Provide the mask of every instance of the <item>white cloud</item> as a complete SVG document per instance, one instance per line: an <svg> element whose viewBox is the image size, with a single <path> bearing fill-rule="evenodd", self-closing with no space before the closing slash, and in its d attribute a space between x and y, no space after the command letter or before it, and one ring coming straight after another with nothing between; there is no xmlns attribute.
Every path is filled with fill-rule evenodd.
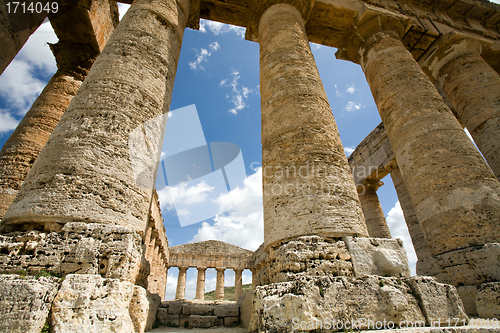
<svg viewBox="0 0 500 333"><path fill-rule="evenodd" d="M322 45L310 42L310 46L312 50L316 50L320 49Z"/></svg>
<svg viewBox="0 0 500 333"><path fill-rule="evenodd" d="M182 202L187 205L194 205L205 201L208 197L210 192L212 192L214 188L209 186L205 181L203 181L194 186L187 187L187 183L182 183L176 186L172 187L166 187L160 190L158 190L159 200L161 204L161 209L166 209L170 211L175 210L174 202ZM177 211L178 215L186 214L186 212L182 212Z"/></svg>
<svg viewBox="0 0 500 333"><path fill-rule="evenodd" d="M9 113L4 110L0 110L0 133L8 132L14 130L19 122L19 121L12 117Z"/></svg>
<svg viewBox="0 0 500 333"><path fill-rule="evenodd" d="M213 52L217 51L220 47L219 43L218 42L214 42L208 45L208 47L212 52L208 51L208 49L201 48L199 52L198 50L193 48L193 50L197 52L198 54L196 60L192 62L189 62L189 65L192 70L196 70L197 68L204 69L202 65L203 62L206 62Z"/></svg>
<svg viewBox="0 0 500 333"><path fill-rule="evenodd" d="M355 150L355 147L344 147L344 151L347 157L348 156Z"/></svg>
<svg viewBox="0 0 500 333"><path fill-rule="evenodd" d="M233 32L240 36L243 39L245 35L245 28L226 24L218 22L216 22L208 20L201 19L200 22L200 26L199 31L203 33L207 33L207 30L211 31L214 35L225 34L223 33Z"/></svg>
<svg viewBox="0 0 500 333"><path fill-rule="evenodd" d="M209 45L209 46L211 50L216 51L220 48L220 44L219 46L218 42L214 42Z"/></svg>
<svg viewBox="0 0 500 333"><path fill-rule="evenodd" d="M343 95L339 92L338 87L336 84L334 85L336 93L336 97L339 97Z"/></svg>
<svg viewBox="0 0 500 333"><path fill-rule="evenodd" d="M255 173L245 179L243 188L237 188L224 195L220 196L217 200L220 206L219 211L223 212L234 204L237 204L233 209L224 213L217 215L214 219L215 223L211 225L205 221L194 237L192 242L208 240L218 240L233 244L253 251L257 249L263 241L263 217L262 194L262 185L261 168L257 168Z"/></svg>
<svg viewBox="0 0 500 333"><path fill-rule="evenodd" d="M46 85L46 81L45 77L52 75L56 70L56 65L54 57L47 43L54 43L58 40L49 22L41 25L33 35L29 39L15 58L5 70L0 77L0 96L4 98L9 108L12 119L14 114L20 115L24 115L31 106L33 102Z"/></svg>
<svg viewBox="0 0 500 333"><path fill-rule="evenodd" d="M253 90L249 88L244 86L239 84L238 81L240 77L239 72L233 70L232 74L232 80L228 79L225 79L220 82L219 85L225 87L232 87L232 95L227 95L227 97L231 102L234 106L229 112L236 115L240 111L246 107L247 107L246 103L245 103L248 98L249 94L253 92Z"/></svg>
<svg viewBox="0 0 500 333"><path fill-rule="evenodd" d="M352 94L357 90L354 85L354 82L353 84L347 87L346 92L350 93L351 94Z"/></svg>
<svg viewBox="0 0 500 333"><path fill-rule="evenodd" d="M352 101L348 103L344 109L344 111L350 112L354 110L358 110L362 108L364 106L360 103L356 103Z"/></svg>
<svg viewBox="0 0 500 333"><path fill-rule="evenodd" d="M417 257L408 230L401 207L399 202L399 200L389 212L386 219L392 236L394 238L399 238L403 240L403 244L408 256L409 263L412 276L416 274L416 265Z"/></svg>

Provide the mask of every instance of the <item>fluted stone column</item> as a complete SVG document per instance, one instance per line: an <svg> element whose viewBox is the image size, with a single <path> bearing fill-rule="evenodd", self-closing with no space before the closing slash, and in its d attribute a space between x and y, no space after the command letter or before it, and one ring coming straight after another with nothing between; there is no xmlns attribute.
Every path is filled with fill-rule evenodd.
<svg viewBox="0 0 500 333"><path fill-rule="evenodd" d="M436 50L426 60L424 68L442 87L446 96L465 125L494 173L500 180L500 75L488 65L484 59L480 56L482 49L480 41L451 33L442 37Z"/></svg>
<svg viewBox="0 0 500 333"><path fill-rule="evenodd" d="M204 300L205 288L205 279L207 267L197 267L198 272L196 290L196 299L199 300Z"/></svg>
<svg viewBox="0 0 500 333"><path fill-rule="evenodd" d="M51 47L57 59L58 69L22 120L2 148L0 152L0 219L1 219L16 196L18 191L39 154L72 99L76 94L94 61L98 53L87 46L69 43L59 43Z"/></svg>
<svg viewBox="0 0 500 333"><path fill-rule="evenodd" d="M427 245L426 238L422 227L417 217L409 194L406 188L398 166L391 172L391 175L403 213L410 237L411 237L413 246L417 256L416 271L417 275L426 276L434 276L439 278L443 271L435 258L431 254Z"/></svg>
<svg viewBox="0 0 500 333"><path fill-rule="evenodd" d="M403 213L408 230L418 259L421 260L430 257L431 255L427 246L425 234L416 215L410 196L406 188L402 177L398 167L391 171L391 177L396 190L397 194Z"/></svg>
<svg viewBox="0 0 500 333"><path fill-rule="evenodd" d="M184 29L189 11L189 0L136 0L123 18L94 64L87 77L37 159L14 201L4 217L4 223L10 224L82 221L118 224L128 226L143 234L148 219L153 183L145 187L136 178L133 171L145 169L149 180L157 169L152 163L161 143L161 123L154 130L156 138L148 138L151 151L139 151L140 156L132 161L131 152L135 147L129 140L129 134L151 120L159 118L168 111Z"/></svg>
<svg viewBox="0 0 500 333"><path fill-rule="evenodd" d="M358 192L359 198L364 215L369 235L376 238L392 238L390 232L380 201L377 194L377 189L383 185L383 182L375 180L371 180L367 179L364 184L358 186Z"/></svg>
<svg viewBox="0 0 500 333"><path fill-rule="evenodd" d="M235 301L239 301L238 300L242 295L242 273L243 269L234 269L235 275L235 280L234 299Z"/></svg>
<svg viewBox="0 0 500 333"><path fill-rule="evenodd" d="M225 268L216 268L217 273L216 284L216 300L220 300L220 301L224 300L224 276Z"/></svg>
<svg viewBox="0 0 500 333"><path fill-rule="evenodd" d="M178 267L179 271L177 283L177 286L175 299L185 299L186 276L186 274L188 267Z"/></svg>
<svg viewBox="0 0 500 333"><path fill-rule="evenodd" d="M260 79L262 122L263 203L264 207L264 242L267 251L272 245L303 235L314 235L337 237L356 234L364 236L368 235L348 162L343 150L336 124L310 48L301 13L296 7L286 4L275 4L267 9L257 9L258 14L264 10L259 22L258 35L260 50ZM262 2L264 8L267 2Z"/></svg>
<svg viewBox="0 0 500 333"><path fill-rule="evenodd" d="M499 219L500 215L500 184L465 133L450 110L445 104L434 86L406 49L400 39L404 31L403 26L399 20L392 17L378 16L367 10L356 22L357 27L356 36L351 39L348 44L355 48L350 54L357 59L362 66L376 103L401 172L403 179L415 208L416 213L425 233L430 252L434 256L447 252L497 241L500 237Z"/></svg>

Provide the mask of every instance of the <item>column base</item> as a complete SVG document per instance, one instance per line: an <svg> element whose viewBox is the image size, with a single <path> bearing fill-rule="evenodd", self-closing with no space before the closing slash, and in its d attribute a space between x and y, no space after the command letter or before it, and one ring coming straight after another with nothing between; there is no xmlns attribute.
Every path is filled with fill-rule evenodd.
<svg viewBox="0 0 500 333"><path fill-rule="evenodd" d="M496 281L500 281L500 243L489 243L481 246L470 247L441 254L434 257L442 271L442 273L435 275L436 279L441 282L451 284L457 286L464 286L477 285L488 282Z"/></svg>
<svg viewBox="0 0 500 333"><path fill-rule="evenodd" d="M311 236L302 236L270 249L260 271L256 273L257 285L264 285L295 280L299 277L306 276L333 276L360 277L371 275L402 277L410 277L410 271L406 254L402 242L396 239L353 237L349 236L338 238L330 238L313 235Z"/></svg>
<svg viewBox="0 0 500 333"><path fill-rule="evenodd" d="M407 278L367 276L361 278L349 277L308 277L302 276L293 281L277 283L257 287L253 294L252 316L249 325L249 332L288 332L292 330L307 331L335 331L404 328L408 325L416 327L433 326L431 327L449 326L448 319L457 318L463 326L469 322L455 287L439 283L429 277L415 277Z"/></svg>
<svg viewBox="0 0 500 333"><path fill-rule="evenodd" d="M306 331L385 329L395 328L410 322L420 327L431 326L447 326L449 318L459 318L465 326L469 321L455 286L440 283L429 277L411 277L407 257L401 240L395 239L354 237L328 238L317 236L302 236L270 250L266 259L265 267L258 276L258 285L252 295L253 300L249 325L249 331L286 332L293 330Z"/></svg>

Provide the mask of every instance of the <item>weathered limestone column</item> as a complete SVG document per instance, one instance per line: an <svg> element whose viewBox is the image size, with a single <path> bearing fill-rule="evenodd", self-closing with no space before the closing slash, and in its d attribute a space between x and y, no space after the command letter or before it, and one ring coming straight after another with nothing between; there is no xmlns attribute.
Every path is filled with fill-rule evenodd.
<svg viewBox="0 0 500 333"><path fill-rule="evenodd" d="M179 271L177 283L177 286L175 299L185 299L186 276L186 274L188 267L178 267Z"/></svg>
<svg viewBox="0 0 500 333"><path fill-rule="evenodd" d="M467 128L495 175L500 179L500 75L488 65L484 59L480 56L482 49L480 41L459 35L455 33L451 33L442 37L431 56L427 58L423 67L426 72L441 85L447 97Z"/></svg>
<svg viewBox="0 0 500 333"><path fill-rule="evenodd" d="M257 285L257 271L255 269L251 269L252 275L252 290L255 290Z"/></svg>
<svg viewBox="0 0 500 333"><path fill-rule="evenodd" d="M392 238L385 217L381 204L376 192L383 184L383 182L376 180L371 180L367 179L364 184L358 186L358 192L359 198L364 215L369 235L375 238Z"/></svg>
<svg viewBox="0 0 500 333"><path fill-rule="evenodd" d="M184 29L189 11L189 0L136 0L123 18L94 64L87 77L37 159L14 201L3 218L5 224L41 223L65 223L69 221L80 221L109 223L128 226L142 234L146 228L152 194L152 186L145 187L138 183L133 171L144 169L150 179L157 168L152 161L159 148L162 133L160 124L154 129L155 137L149 139L151 151L139 151L141 155L133 160L131 154L135 143L129 143L129 134L136 129L141 129L146 122L160 117L168 111Z"/></svg>
<svg viewBox="0 0 500 333"><path fill-rule="evenodd" d="M404 32L403 24L394 16L384 16L365 6L358 16L356 24L357 30L347 45L352 45L351 50L340 54L360 63L364 71L382 119L404 181L419 220L425 233L430 252L434 256L447 252L497 241L500 237L499 219L500 213L500 184L465 133L430 81L404 46L400 38Z"/></svg>
<svg viewBox="0 0 500 333"><path fill-rule="evenodd" d="M198 273L197 279L196 294L196 299L199 300L204 300L205 288L205 279L207 267L197 267Z"/></svg>
<svg viewBox="0 0 500 333"><path fill-rule="evenodd" d="M258 18L261 13L258 30L258 36L260 48L260 79L262 122L263 203L264 207L264 243L267 251L272 246L302 235L315 235L337 237L348 235L368 235L348 162L343 150L336 124L311 51L305 30L303 16L309 7L309 1L297 3L298 8L288 4L274 4L264 1L256 10Z"/></svg>
<svg viewBox="0 0 500 333"><path fill-rule="evenodd" d="M421 260L430 257L431 255L427 246L425 234L419 222L409 195L398 167L391 172L391 177L396 190L397 194L403 213L404 217L418 260Z"/></svg>
<svg viewBox="0 0 500 333"><path fill-rule="evenodd" d="M235 280L234 299L235 301L239 301L238 300L242 295L242 273L243 269L233 269L235 273Z"/></svg>
<svg viewBox="0 0 500 333"><path fill-rule="evenodd" d="M7 141L0 152L0 220L14 199L20 187L56 125L72 99L76 94L94 61L99 53L84 45L69 43L60 43L51 46L57 60L58 69Z"/></svg>
<svg viewBox="0 0 500 333"><path fill-rule="evenodd" d="M216 268L217 273L216 284L216 300L220 300L220 301L224 300L224 276L225 268Z"/></svg>

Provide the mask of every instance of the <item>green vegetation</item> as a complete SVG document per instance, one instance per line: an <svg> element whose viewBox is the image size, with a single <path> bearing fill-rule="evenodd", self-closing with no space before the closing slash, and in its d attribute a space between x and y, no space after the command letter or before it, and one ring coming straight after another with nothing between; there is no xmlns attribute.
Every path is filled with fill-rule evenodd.
<svg viewBox="0 0 500 333"><path fill-rule="evenodd" d="M379 283L380 287L386 286L385 285L385 281L381 280L379 280Z"/></svg>
<svg viewBox="0 0 500 333"><path fill-rule="evenodd" d="M61 278L62 276L62 274L58 273L49 272L44 269L43 269L37 273L36 276L37 280L40 277L54 277Z"/></svg>
<svg viewBox="0 0 500 333"><path fill-rule="evenodd" d="M235 301L234 298L234 286L230 287L225 287L224 290L224 300L229 301ZM205 300L210 301L214 301L215 299L215 291L211 291L206 293L205 294ZM244 284L242 290L243 295L245 294L252 289L252 288L251 284Z"/></svg>

